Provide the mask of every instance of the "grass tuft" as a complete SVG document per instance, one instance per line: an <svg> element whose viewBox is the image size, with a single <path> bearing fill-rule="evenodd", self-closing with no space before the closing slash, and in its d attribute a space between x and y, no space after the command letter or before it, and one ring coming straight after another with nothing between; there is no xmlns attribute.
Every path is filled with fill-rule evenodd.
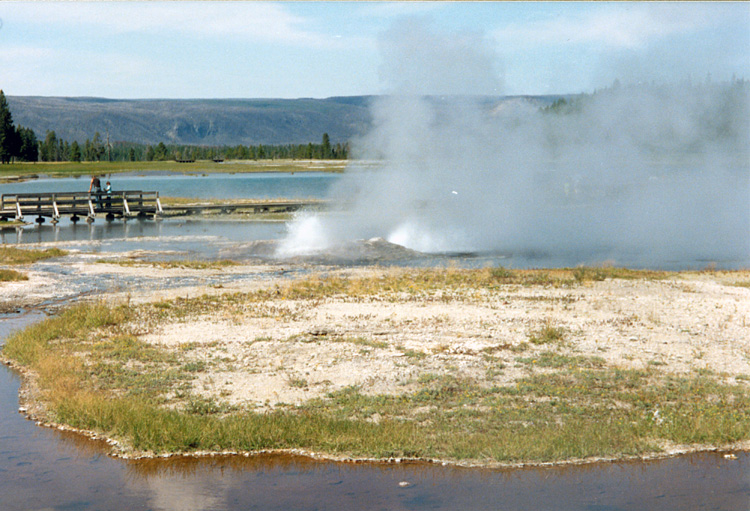
<svg viewBox="0 0 750 511"><path fill-rule="evenodd" d="M536 345L539 345L555 343L561 343L565 338L566 328L554 326L550 321L547 321L541 328L533 332L529 336L529 342Z"/></svg>
<svg viewBox="0 0 750 511"><path fill-rule="evenodd" d="M231 260L204 261L194 260L158 261L123 260L101 259L95 262L105 264L114 264L126 267L143 267L148 266L163 269L192 269L196 270L217 269L227 268L226 267L239 265L239 263Z"/></svg>
<svg viewBox="0 0 750 511"><path fill-rule="evenodd" d="M28 276L25 274L14 270L8 269L0 269L0 282L19 281L24 281L28 280Z"/></svg>
<svg viewBox="0 0 750 511"><path fill-rule="evenodd" d="M30 264L42 260L52 258L65 256L68 252L55 248L42 250L28 249L23 249L7 246L0 246L0 264Z"/></svg>

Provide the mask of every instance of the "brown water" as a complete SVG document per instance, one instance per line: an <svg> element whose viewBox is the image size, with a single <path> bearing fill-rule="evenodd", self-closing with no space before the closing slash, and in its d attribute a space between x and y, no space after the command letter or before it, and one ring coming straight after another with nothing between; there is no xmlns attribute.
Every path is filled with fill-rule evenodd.
<svg viewBox="0 0 750 511"><path fill-rule="evenodd" d="M426 464L379 465L320 462L301 457L277 456L188 458L124 461L108 457L106 444L73 434L40 427L17 413L19 376L3 366L0 370L0 510L181 510L322 510L329 509L410 510L444 509L461 510L716 510L747 511L750 507L750 453L736 453L737 460L729 460L719 453L703 453L650 462L604 463L580 466L498 470L467 469ZM0 344L12 330L42 318L39 312L0 318Z"/></svg>

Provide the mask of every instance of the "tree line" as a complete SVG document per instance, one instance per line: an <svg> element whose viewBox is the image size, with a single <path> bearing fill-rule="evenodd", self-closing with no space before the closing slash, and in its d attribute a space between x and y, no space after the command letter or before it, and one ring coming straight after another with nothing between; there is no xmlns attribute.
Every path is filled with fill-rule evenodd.
<svg viewBox="0 0 750 511"><path fill-rule="evenodd" d="M55 131L48 131L44 141L39 143L39 161L75 162L88 161L184 161L226 159L237 160L288 159L349 159L349 144L331 144L328 135L324 133L321 143L271 145L201 146L159 143L155 145L121 142L107 143L98 132L82 145L75 141L71 143L57 137Z"/></svg>
<svg viewBox="0 0 750 511"><path fill-rule="evenodd" d="M155 145L121 142L111 143L98 132L81 144L77 141L70 142L58 137L54 130L48 130L43 141L38 140L34 131L21 126L15 127L4 93L0 89L0 160L3 164L13 161L38 162L151 161L178 161L230 159L235 160L292 159L349 159L349 142L332 144L328 134L324 133L320 143L268 145L204 146L159 143Z"/></svg>
<svg viewBox="0 0 750 511"><path fill-rule="evenodd" d="M38 157L38 143L34 131L30 129L21 126L15 127L12 119L12 115L8 107L6 98L2 90L0 90L0 163L5 164L10 162L14 158L18 158L25 161L37 161Z"/></svg>
<svg viewBox="0 0 750 511"><path fill-rule="evenodd" d="M154 146L119 143L113 147L114 158L135 161L139 159L147 161L228 159L238 160L281 159L349 159L349 143L343 143L331 144L328 133L324 133L320 143L268 145L204 146L169 144L160 143Z"/></svg>

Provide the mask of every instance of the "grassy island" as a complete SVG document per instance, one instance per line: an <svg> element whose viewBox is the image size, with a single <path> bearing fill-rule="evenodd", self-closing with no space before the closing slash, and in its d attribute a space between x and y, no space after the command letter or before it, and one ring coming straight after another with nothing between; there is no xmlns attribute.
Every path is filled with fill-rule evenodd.
<svg viewBox="0 0 750 511"><path fill-rule="evenodd" d="M411 270L374 268L265 283L247 290L214 289L194 298L178 297L138 303L82 303L10 337L3 350L2 357L28 374L32 414L45 420L115 439L122 455L216 452L250 452L292 449L343 459L424 459L483 465L553 462L641 456L684 450L746 445L750 437L750 294L748 272L662 273L609 268L557 270Z"/></svg>

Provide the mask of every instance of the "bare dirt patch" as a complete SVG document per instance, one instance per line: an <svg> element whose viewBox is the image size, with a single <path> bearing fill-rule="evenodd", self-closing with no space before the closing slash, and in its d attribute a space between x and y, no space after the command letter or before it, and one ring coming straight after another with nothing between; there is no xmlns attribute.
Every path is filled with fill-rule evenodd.
<svg viewBox="0 0 750 511"><path fill-rule="evenodd" d="M554 355L583 364L591 362L629 369L658 368L660 372L682 374L699 370L720 374L727 382L750 376L750 288L732 285L746 274L677 274L664 280L632 280L612 279L569 286L528 286L509 284L494 289L438 293L349 296L342 295L305 299L270 299L242 309L227 305L207 314L196 313L155 325L142 339L155 345L174 347L190 345L186 355L208 367L193 383L194 392L239 406L269 409L281 404L298 404L354 385L365 394L398 394L415 391L426 378L450 376L475 381L483 386L508 385L527 375L555 366ZM561 337L547 341L537 335L546 328L557 328ZM369 274L384 273L388 270L367 270Z"/></svg>

